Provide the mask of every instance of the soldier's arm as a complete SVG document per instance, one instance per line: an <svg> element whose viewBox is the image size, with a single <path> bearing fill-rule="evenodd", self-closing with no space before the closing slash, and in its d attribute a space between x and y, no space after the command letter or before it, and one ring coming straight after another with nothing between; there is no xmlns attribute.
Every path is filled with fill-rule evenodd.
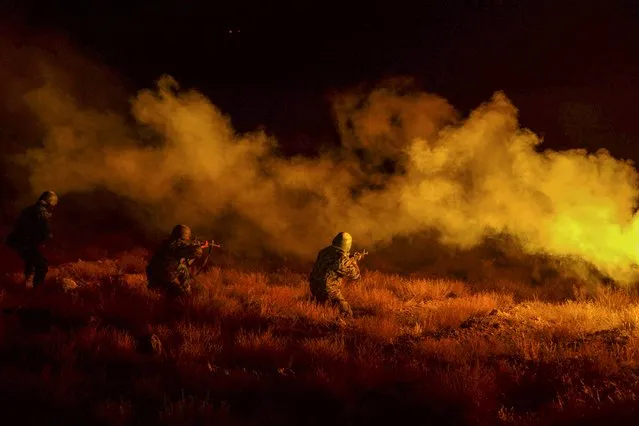
<svg viewBox="0 0 639 426"><path fill-rule="evenodd" d="M37 216L37 220L38 232L40 238L43 242L52 239L52 234L50 224L50 218L48 214L44 212L40 212Z"/></svg>
<svg viewBox="0 0 639 426"><path fill-rule="evenodd" d="M357 262L353 259L348 258L344 257L340 259L340 264L339 273L343 276L352 280L358 280L361 276L359 268Z"/></svg>
<svg viewBox="0 0 639 426"><path fill-rule="evenodd" d="M184 258L189 258L191 259L200 257L204 253L200 245L201 244L193 243L188 244L181 244L178 249L179 257Z"/></svg>

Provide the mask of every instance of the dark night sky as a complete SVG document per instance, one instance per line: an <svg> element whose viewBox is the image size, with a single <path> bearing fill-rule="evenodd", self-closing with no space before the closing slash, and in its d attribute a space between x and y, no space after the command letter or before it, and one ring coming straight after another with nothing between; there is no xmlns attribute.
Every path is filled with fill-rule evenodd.
<svg viewBox="0 0 639 426"><path fill-rule="evenodd" d="M263 125L285 142L336 138L325 96L326 90L398 74L415 76L425 89L445 97L464 112L489 99L494 90L504 90L521 112L522 124L545 136L548 147L594 149L606 145L615 155L639 160L639 119L639 6L633 1L554 0L516 1L499 0L395 2L272 2L225 2L180 0L115 2L87 1L71 9L68 2L4 1L5 10L20 14L29 25L58 30L120 72L135 88L149 87L161 73L170 73L184 86L193 86L203 91L230 116L241 131ZM240 34L229 34L229 29L240 29Z"/></svg>

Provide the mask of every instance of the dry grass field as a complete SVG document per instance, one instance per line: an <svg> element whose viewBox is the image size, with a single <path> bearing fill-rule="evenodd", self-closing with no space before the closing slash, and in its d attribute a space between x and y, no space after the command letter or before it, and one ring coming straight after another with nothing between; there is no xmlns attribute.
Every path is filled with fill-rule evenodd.
<svg viewBox="0 0 639 426"><path fill-rule="evenodd" d="M138 250L100 261L77 261L52 268L46 287L30 291L20 287L20 274L5 275L0 296L0 411L9 424L160 425L228 424L233 425L319 425L422 424L465 425L636 424L639 414L639 298L632 292L600 288L588 293L575 289L555 289L569 294L551 298L552 288L494 281L485 285L386 274L364 268L361 282L347 284L343 292L354 308L355 319L340 322L336 310L309 302L306 275L286 269L271 271L214 266L199 276L201 291L189 301L168 302L147 288L143 273L145 253ZM145 337L151 333L160 338L162 352L145 351ZM65 277L74 280L78 287L64 292Z"/></svg>

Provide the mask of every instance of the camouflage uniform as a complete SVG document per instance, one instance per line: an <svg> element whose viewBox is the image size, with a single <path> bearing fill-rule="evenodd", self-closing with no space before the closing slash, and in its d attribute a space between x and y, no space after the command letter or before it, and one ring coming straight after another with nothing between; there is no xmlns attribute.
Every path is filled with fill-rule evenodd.
<svg viewBox="0 0 639 426"><path fill-rule="evenodd" d="M150 289L158 289L167 291L167 295L176 297L190 294L192 289L191 287L193 280L189 271L190 264L197 258L201 256L203 252L199 243L190 241L190 229L183 225L179 225L174 228L171 237L164 242L150 260L146 270Z"/></svg>
<svg viewBox="0 0 639 426"><path fill-rule="evenodd" d="M334 239L332 245L321 250L318 255L309 278L312 297L318 302L323 303L329 302L339 308L341 313L348 316L353 316L352 310L349 304L341 294L340 287L344 279L356 280L360 279L360 273L359 268L355 260L349 257L349 252L352 239L348 233L340 233Z"/></svg>
<svg viewBox="0 0 639 426"><path fill-rule="evenodd" d="M48 272L48 261L40 250L44 243L52 238L50 227L53 208L57 205L58 197L53 191L44 191L36 203L23 209L18 218L13 231L8 235L6 244L18 253L24 262L24 268L25 280L28 287L32 286L36 287L42 285Z"/></svg>

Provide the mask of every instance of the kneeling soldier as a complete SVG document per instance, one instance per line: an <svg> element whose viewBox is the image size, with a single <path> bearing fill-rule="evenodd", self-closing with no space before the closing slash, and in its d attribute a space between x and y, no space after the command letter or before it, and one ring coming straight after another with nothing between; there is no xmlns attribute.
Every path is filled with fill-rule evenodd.
<svg viewBox="0 0 639 426"><path fill-rule="evenodd" d="M352 317L353 313L349 304L341 294L340 288L344 279L356 280L360 279L360 271L357 262L358 257L349 257L349 252L352 245L352 238L350 234L345 232L340 232L333 240L331 245L321 250L318 255L310 275L310 289L313 297L317 302L324 303L330 303L338 307L342 315Z"/></svg>
<svg viewBox="0 0 639 426"><path fill-rule="evenodd" d="M202 249L208 247L208 241L203 244L191 241L191 231L189 227L185 225L176 225L169 238L163 242L151 259L146 269L149 286L150 289L157 289L166 291L168 296L177 297L191 294L191 290L193 279L189 270L189 266L198 258L203 255Z"/></svg>

